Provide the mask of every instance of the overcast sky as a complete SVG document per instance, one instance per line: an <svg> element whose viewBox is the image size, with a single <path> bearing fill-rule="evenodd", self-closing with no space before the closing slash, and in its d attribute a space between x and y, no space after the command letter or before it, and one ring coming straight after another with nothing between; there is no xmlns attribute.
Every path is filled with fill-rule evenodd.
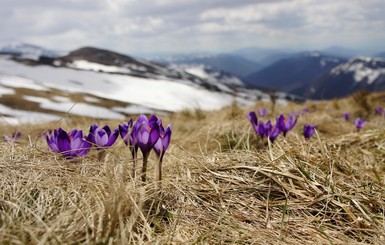
<svg viewBox="0 0 385 245"><path fill-rule="evenodd" d="M130 54L137 54L160 52L194 52L198 51L223 52L253 46L269 48L314 49L322 49L331 45L338 45L350 48L378 51L385 51L385 0L228 0L0 0L0 44L19 41L40 45L47 48L59 50L71 50L87 45L110 49Z"/></svg>

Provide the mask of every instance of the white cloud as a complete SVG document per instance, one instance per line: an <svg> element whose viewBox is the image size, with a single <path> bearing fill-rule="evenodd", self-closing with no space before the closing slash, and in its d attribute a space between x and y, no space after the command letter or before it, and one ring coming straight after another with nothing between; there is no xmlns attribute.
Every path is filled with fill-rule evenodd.
<svg viewBox="0 0 385 245"><path fill-rule="evenodd" d="M176 1L168 0L69 0L37 0L33 1L25 0L0 0L3 4L0 13L7 21L0 22L0 43L15 40L31 42L52 48L63 49L71 49L84 45L93 45L128 52L185 50L189 51L201 49L206 50L237 49L244 45L251 46L290 47L312 45L324 46L332 44L348 43L354 46L377 45L377 49L385 48L382 43L385 38L385 2L381 0L370 0L366 1L356 0L294 0L290 1L220 0L203 1L185 0Z"/></svg>

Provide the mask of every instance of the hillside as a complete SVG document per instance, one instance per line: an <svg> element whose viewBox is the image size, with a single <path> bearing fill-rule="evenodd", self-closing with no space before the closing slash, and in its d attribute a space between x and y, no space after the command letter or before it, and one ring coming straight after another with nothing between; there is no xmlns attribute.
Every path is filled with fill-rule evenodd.
<svg viewBox="0 0 385 245"><path fill-rule="evenodd" d="M254 72L262 68L261 64L244 58L241 56L233 54L220 54L216 55L183 55L157 60L157 61L171 65L204 65L216 69L221 70L241 78L245 77Z"/></svg>
<svg viewBox="0 0 385 245"><path fill-rule="evenodd" d="M113 128L127 119L106 121L81 118L74 120L62 120L55 123L27 125L16 127L5 126L0 129L3 134L10 134L17 129L23 133L19 143L1 142L0 175L1 194L0 205L0 240L12 244L198 244L313 244L384 244L385 202L384 117L374 114L374 108L384 105L385 94L360 94L349 98L327 102L308 102L303 105L289 103L285 106L276 106L272 114L272 104L260 102L249 107L230 106L218 111L207 111L195 110L159 115L165 125L171 124L173 132L170 145L164 157L162 185L157 184L153 179L157 158L152 152L149 159L148 180L144 185L140 179L131 177L133 164L130 153L120 138L107 152L106 158L99 163L96 150L92 149L88 156L79 161L67 161L50 151L42 135L44 131L61 127L67 130L75 128L87 130L92 123L108 124ZM273 119L280 113L286 114L302 111L296 126L286 137L279 136L272 145L257 137L245 116L250 110L256 111L261 108L268 108L268 114L262 120ZM340 115L346 112L352 113L352 117L366 117L367 124L358 133L351 121L345 121ZM305 123L317 125L317 133L306 141L302 135L302 128ZM138 165L142 167L140 154Z"/></svg>
<svg viewBox="0 0 385 245"><path fill-rule="evenodd" d="M300 96L304 96L304 91L308 83L310 83L339 64L340 64L345 60L335 57L323 55L318 52L307 52L299 54L281 60L257 72L250 75L245 78L246 82L251 86L276 90L295 94Z"/></svg>
<svg viewBox="0 0 385 245"><path fill-rule="evenodd" d="M338 98L349 95L360 90L375 91L385 91L385 59L368 57L355 57L344 63L340 64L316 79L307 84L305 91L307 97L315 99L329 99Z"/></svg>

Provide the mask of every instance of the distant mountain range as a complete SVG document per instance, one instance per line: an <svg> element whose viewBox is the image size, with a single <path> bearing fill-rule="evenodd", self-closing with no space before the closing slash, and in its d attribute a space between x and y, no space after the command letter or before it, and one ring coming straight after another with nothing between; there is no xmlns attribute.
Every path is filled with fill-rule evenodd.
<svg viewBox="0 0 385 245"><path fill-rule="evenodd" d="M199 54L181 55L158 58L151 61L107 50L91 47L86 47L70 52L64 56L34 45L22 44L13 44L0 48L0 54L11 55L20 62L31 64L48 64L52 66L114 74L124 75L154 79L166 79L190 84L194 86L198 86L214 92L234 93L235 90L249 98L259 98L268 96L263 91L272 91L283 92L287 98L289 94L299 97L311 99L328 99L344 96L361 89L373 91L385 89L383 78L383 60L385 53L374 54L370 57L355 57L353 55L369 53L336 46L330 47L322 51L297 52L267 49L255 47L243 49L224 54Z"/></svg>
<svg viewBox="0 0 385 245"><path fill-rule="evenodd" d="M250 74L262 68L262 65L256 62L247 59L241 56L237 55L230 54L206 55L197 54L195 55L182 55L165 57L161 59L154 60L155 62L159 62L168 65L205 65L206 67L210 67L214 69L221 70L241 78L245 77Z"/></svg>
<svg viewBox="0 0 385 245"><path fill-rule="evenodd" d="M385 59L368 57L357 57L352 59L335 67L309 83L304 93L307 97L315 99L329 99L346 96L360 90L375 91L381 91L385 90Z"/></svg>
<svg viewBox="0 0 385 245"><path fill-rule="evenodd" d="M246 77L245 79L247 83L252 87L276 90L303 96L306 89L307 85L324 73L329 71L336 66L344 62L345 60L337 57L333 57L324 55L319 52L305 52L293 56L289 58L282 59L263 69Z"/></svg>
<svg viewBox="0 0 385 245"><path fill-rule="evenodd" d="M36 60L40 58L41 57L45 57L54 58L60 56L59 52L52 51L38 46L24 43L20 42L15 42L9 44L2 47L0 47L0 54L10 55L14 56Z"/></svg>

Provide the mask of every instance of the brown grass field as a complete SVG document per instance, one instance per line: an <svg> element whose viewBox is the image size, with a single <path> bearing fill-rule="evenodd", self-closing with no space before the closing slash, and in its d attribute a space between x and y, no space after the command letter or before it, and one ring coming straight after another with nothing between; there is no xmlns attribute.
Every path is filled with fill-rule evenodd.
<svg viewBox="0 0 385 245"><path fill-rule="evenodd" d="M248 108L241 108L234 104L219 111L205 112L199 110L160 115L165 125L172 124L173 132L170 146L164 158L162 186L154 181L156 159L154 153L150 155L148 181L144 185L140 179L131 177L133 163L128 149L120 138L109 151L104 161L99 162L94 148L82 161L69 162L51 152L41 134L46 130L62 127L68 131L76 127L87 131L93 119L77 118L73 120L68 116L56 123L18 126L2 126L1 133L9 134L18 129L23 133L22 140L19 144L0 143L0 244L385 244L385 117L374 114L376 106L385 105L385 95L360 93L346 99L323 102L309 102L302 104L277 105L267 117L273 118L280 113L286 114L309 107L311 112L300 117L297 126L285 137L279 136L273 144L268 144L257 137L245 115L250 111L265 107L271 112L272 105L260 102ZM369 120L361 131L357 132L352 122L346 122L340 115L345 112L350 112L355 116L365 117ZM308 142L301 136L304 123L317 125L317 132ZM108 124L115 128L121 121L96 121L101 125Z"/></svg>

